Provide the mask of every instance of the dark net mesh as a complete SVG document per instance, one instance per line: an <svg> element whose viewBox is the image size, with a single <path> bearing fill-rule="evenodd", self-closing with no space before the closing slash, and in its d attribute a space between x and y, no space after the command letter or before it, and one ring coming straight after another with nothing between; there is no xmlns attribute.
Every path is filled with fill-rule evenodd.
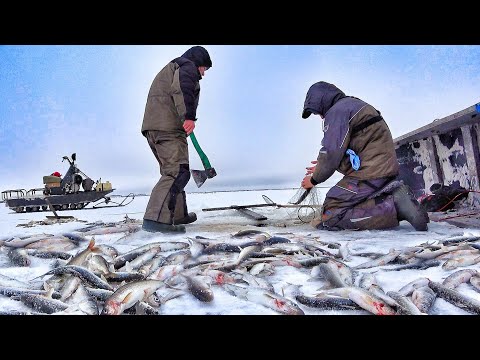
<svg viewBox="0 0 480 360"><path fill-rule="evenodd" d="M306 190L302 188L299 188L292 198L288 202L289 204L294 205L298 205L298 207L293 208L289 208L289 217L296 217L304 223L308 223L316 217L320 216L321 206L321 202L319 199L318 190L315 186L313 188Z"/></svg>

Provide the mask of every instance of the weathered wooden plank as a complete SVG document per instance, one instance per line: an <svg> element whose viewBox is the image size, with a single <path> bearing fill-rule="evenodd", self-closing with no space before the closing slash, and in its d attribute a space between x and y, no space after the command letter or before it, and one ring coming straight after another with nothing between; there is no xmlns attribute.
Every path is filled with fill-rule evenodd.
<svg viewBox="0 0 480 360"><path fill-rule="evenodd" d="M426 186L425 189L428 190L430 186L434 183L443 183L443 173L440 166L439 161L438 155L434 141L432 137L427 138L425 143L428 155L430 161L429 163L431 175L431 182L428 187ZM426 184L427 185L427 181Z"/></svg>
<svg viewBox="0 0 480 360"><path fill-rule="evenodd" d="M398 146L435 135L449 132L461 126L473 124L480 122L480 107L478 103L465 109L441 119L436 119L426 125L394 139L394 143Z"/></svg>
<svg viewBox="0 0 480 360"><path fill-rule="evenodd" d="M447 186L457 181L458 181L460 185L468 189L470 188L470 181L466 154L465 149L464 138L460 127L447 133L436 135L433 137L435 142L440 165L444 176L444 182Z"/></svg>

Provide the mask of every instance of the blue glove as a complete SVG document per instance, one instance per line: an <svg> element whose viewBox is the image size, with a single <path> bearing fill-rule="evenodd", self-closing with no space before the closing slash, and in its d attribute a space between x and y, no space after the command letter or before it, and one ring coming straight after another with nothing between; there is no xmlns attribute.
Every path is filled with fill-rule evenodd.
<svg viewBox="0 0 480 360"><path fill-rule="evenodd" d="M350 156L350 161L352 165L352 167L356 172L360 167L360 159L358 155L352 150L351 149L347 149L346 154Z"/></svg>

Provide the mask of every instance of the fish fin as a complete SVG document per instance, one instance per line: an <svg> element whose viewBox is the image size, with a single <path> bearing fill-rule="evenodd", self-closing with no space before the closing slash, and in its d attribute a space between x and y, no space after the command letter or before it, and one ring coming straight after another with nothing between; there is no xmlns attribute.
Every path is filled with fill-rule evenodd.
<svg viewBox="0 0 480 360"><path fill-rule="evenodd" d="M265 290L265 293L263 295L269 298L273 299L277 299L277 297L272 295L268 290Z"/></svg>
<svg viewBox="0 0 480 360"><path fill-rule="evenodd" d="M50 298L48 299L52 299L52 296L55 290L53 286L50 286L48 290L46 288L47 292L45 295L45 297ZM45 286L45 283L44 284Z"/></svg>
<svg viewBox="0 0 480 360"><path fill-rule="evenodd" d="M33 278L27 281L29 281L29 282L42 277L48 275L49 275L50 271L48 271L48 272L41 275Z"/></svg>
<svg viewBox="0 0 480 360"><path fill-rule="evenodd" d="M179 288L176 287L167 283L165 283L166 287L177 290L183 291L183 289Z"/></svg>
<svg viewBox="0 0 480 360"><path fill-rule="evenodd" d="M130 291L124 298L121 302L122 304L126 304L132 296L133 295L133 291Z"/></svg>
<svg viewBox="0 0 480 360"><path fill-rule="evenodd" d="M126 272L131 272L132 270L132 266L131 266L129 261L127 261L125 265L125 268Z"/></svg>
<svg viewBox="0 0 480 360"><path fill-rule="evenodd" d="M328 290L336 288L330 284L326 284L316 290L317 291L323 291Z"/></svg>
<svg viewBox="0 0 480 360"><path fill-rule="evenodd" d="M92 237L89 243L87 248L90 250L94 250L93 249L95 246L95 241L94 237Z"/></svg>
<svg viewBox="0 0 480 360"><path fill-rule="evenodd" d="M49 291L50 288L54 286L50 285L47 281L44 281L43 284L43 288L45 291Z"/></svg>
<svg viewBox="0 0 480 360"><path fill-rule="evenodd" d="M177 292L173 292L166 294L168 295L161 296L157 295L161 304L163 305L164 304L168 301L173 299L184 295L185 293L185 291L181 290L177 290Z"/></svg>

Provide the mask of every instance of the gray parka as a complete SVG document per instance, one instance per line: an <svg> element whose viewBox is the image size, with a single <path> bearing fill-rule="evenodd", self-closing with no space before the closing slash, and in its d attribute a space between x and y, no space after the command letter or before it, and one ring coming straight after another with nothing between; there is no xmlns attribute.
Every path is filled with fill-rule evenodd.
<svg viewBox="0 0 480 360"><path fill-rule="evenodd" d="M184 133L183 126L183 121L187 119L196 121L196 111L198 104L200 93L200 86L199 82L202 77L197 67L202 66L212 67L212 62L206 49L200 46L195 46L185 52L182 56L175 59L168 63L156 76L150 88L146 104L144 116L141 131L145 136L145 131L150 130L157 130L171 132L180 132Z"/></svg>

